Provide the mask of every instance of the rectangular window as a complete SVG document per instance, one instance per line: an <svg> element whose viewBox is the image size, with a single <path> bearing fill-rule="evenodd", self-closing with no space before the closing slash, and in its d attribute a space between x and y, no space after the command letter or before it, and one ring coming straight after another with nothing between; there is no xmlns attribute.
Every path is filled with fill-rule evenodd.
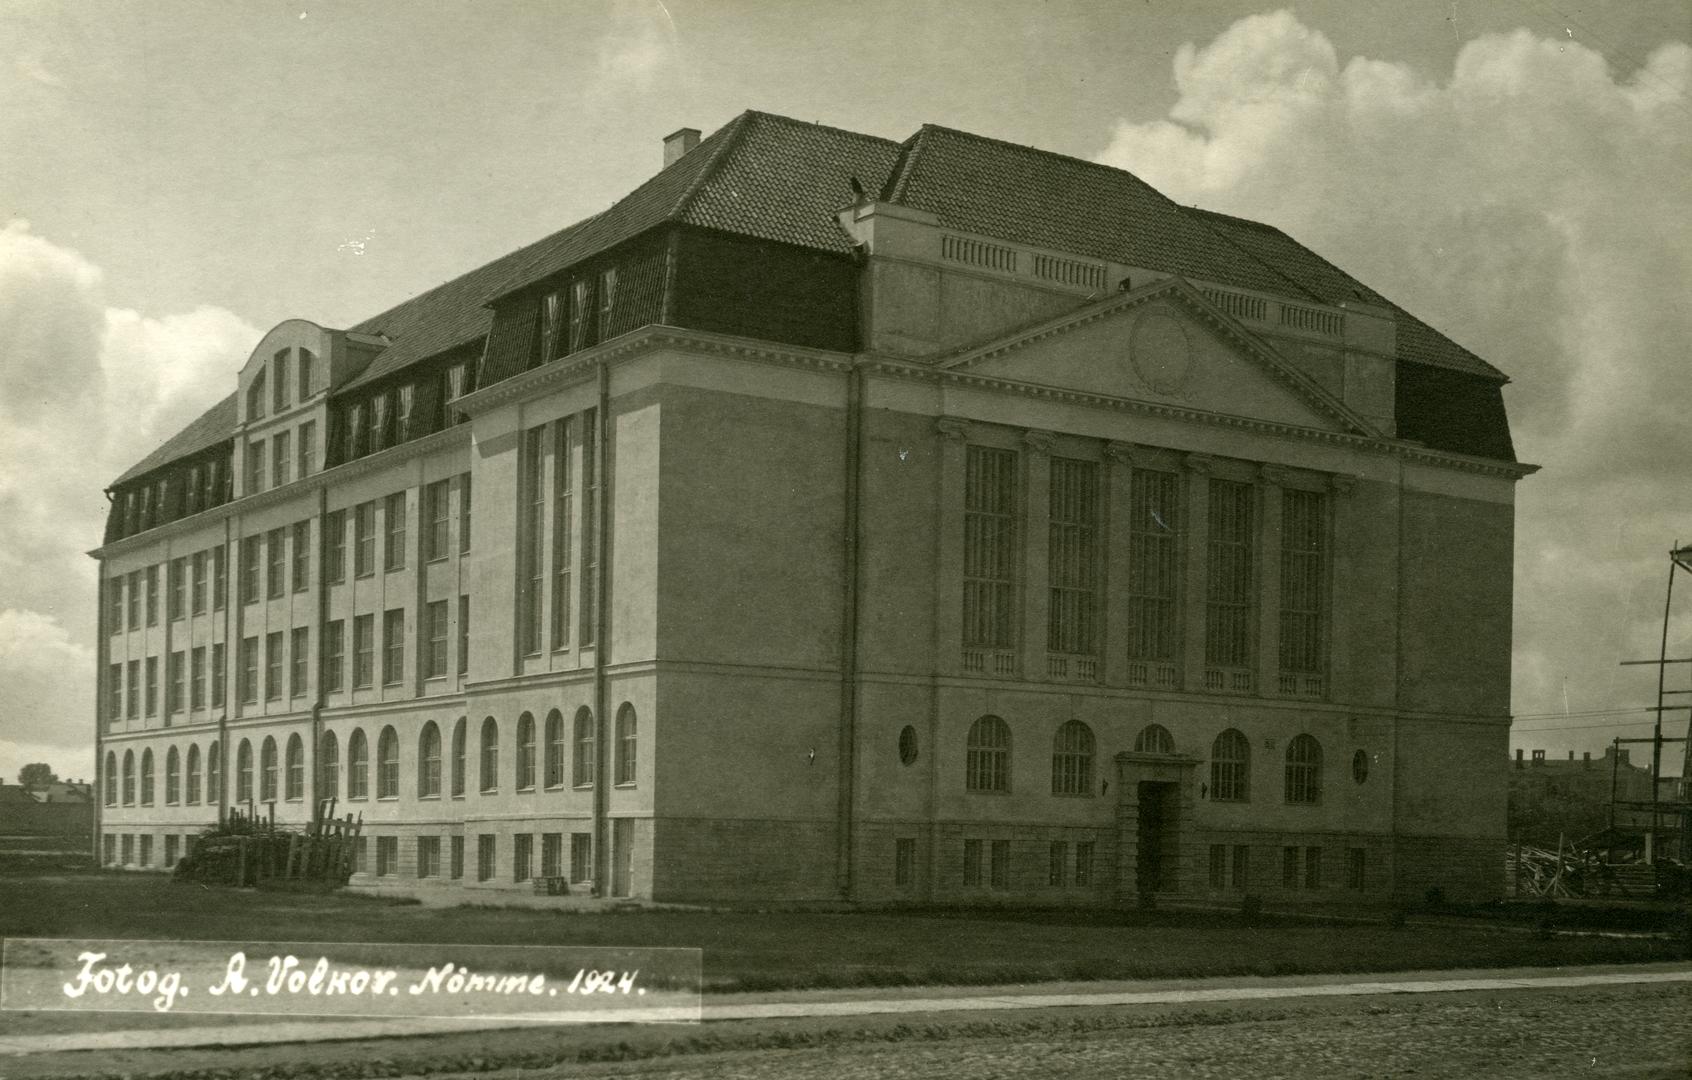
<svg viewBox="0 0 1692 1080"><path fill-rule="evenodd" d="M555 650L569 647L572 607L570 590L571 584L571 519L573 490L571 441L574 434L573 418L565 417L555 424L554 462L552 632L552 646Z"/></svg>
<svg viewBox="0 0 1692 1080"><path fill-rule="evenodd" d="M593 876L592 834L587 832L573 832L571 836L570 849L570 882L581 883L591 881Z"/></svg>
<svg viewBox="0 0 1692 1080"><path fill-rule="evenodd" d="M559 331L561 322L563 297L559 291L551 291L542 298L540 317L538 363L545 364L556 357L559 343Z"/></svg>
<svg viewBox="0 0 1692 1080"><path fill-rule="evenodd" d="M1094 842L1090 841L1076 843L1076 862L1074 883L1078 886L1087 886L1092 884L1092 878L1094 859Z"/></svg>
<svg viewBox="0 0 1692 1080"><path fill-rule="evenodd" d="M459 554L467 554L471 549L472 530L471 525L472 491L471 474L465 473L460 476L459 523Z"/></svg>
<svg viewBox="0 0 1692 1080"><path fill-rule="evenodd" d="M203 645L192 648L190 656L190 675L189 680L190 708L195 711L204 708L206 703L206 649Z"/></svg>
<svg viewBox="0 0 1692 1080"><path fill-rule="evenodd" d="M1068 843L1063 841L1054 841L1050 843L1049 860L1049 872L1048 885L1055 887L1061 887L1065 885L1068 862Z"/></svg>
<svg viewBox="0 0 1692 1080"><path fill-rule="evenodd" d="M394 836L379 836L376 843L377 865L377 876L389 876L395 874L397 869L398 838Z"/></svg>
<svg viewBox="0 0 1692 1080"><path fill-rule="evenodd" d="M191 572L190 605L192 614L202 614L206 611L207 595L207 552L195 552L191 558Z"/></svg>
<svg viewBox="0 0 1692 1080"><path fill-rule="evenodd" d="M324 518L325 542L324 567L323 572L325 582L333 584L345 581L346 566L346 510L335 510L327 513Z"/></svg>
<svg viewBox="0 0 1692 1080"><path fill-rule="evenodd" d="M1282 494L1282 529L1279 668L1284 673L1316 675L1323 671L1325 659L1324 620L1323 614L1327 528L1326 500L1322 493L1285 489Z"/></svg>
<svg viewBox="0 0 1692 1080"><path fill-rule="evenodd" d="M288 367L289 353L287 349L275 353L269 374L273 393L273 410L278 413L282 412L288 404Z"/></svg>
<svg viewBox="0 0 1692 1080"><path fill-rule="evenodd" d="M1282 886L1286 888L1297 888L1299 880L1300 848L1292 846L1283 846Z"/></svg>
<svg viewBox="0 0 1692 1080"><path fill-rule="evenodd" d="M1305 847L1305 887L1309 889L1316 889L1322 886L1322 848L1315 846Z"/></svg>
<svg viewBox="0 0 1692 1080"><path fill-rule="evenodd" d="M291 630L289 692L291 698L303 697L307 691L309 651L309 627L296 627Z"/></svg>
<svg viewBox="0 0 1692 1080"><path fill-rule="evenodd" d="M375 539L375 502L362 503L354 508L354 574L360 578L374 573Z"/></svg>
<svg viewBox="0 0 1692 1080"><path fill-rule="evenodd" d="M447 558L450 553L450 482L443 480L426 485L423 490L423 506L422 511L424 523L423 540L425 562Z"/></svg>
<svg viewBox="0 0 1692 1080"><path fill-rule="evenodd" d="M297 400L302 403L311 396L314 377L314 355L311 351L304 349L299 349L297 353L298 358L297 377Z"/></svg>
<svg viewBox="0 0 1692 1080"><path fill-rule="evenodd" d="M153 836L149 834L142 834L139 841L140 851L138 865L145 867L151 865L152 859Z"/></svg>
<svg viewBox="0 0 1692 1080"><path fill-rule="evenodd" d="M392 609L384 612L384 623L383 681L385 685L397 685L404 679L405 634L405 614L403 609Z"/></svg>
<svg viewBox="0 0 1692 1080"><path fill-rule="evenodd" d="M588 409L582 415L582 443L581 458L583 499L581 507L580 558L580 613L578 639L582 646L594 645L597 615L597 563L596 502L600 481L596 438L596 410Z"/></svg>
<svg viewBox="0 0 1692 1080"><path fill-rule="evenodd" d="M1252 647L1255 604L1254 543L1255 539L1254 490L1251 484L1214 479L1209 482L1209 529L1206 588L1206 664L1212 667L1249 671L1253 662ZM1231 684L1228 689L1244 688Z"/></svg>
<svg viewBox="0 0 1692 1080"><path fill-rule="evenodd" d="M123 584L123 578L119 576L108 580L108 633L116 634L124 631L125 619Z"/></svg>
<svg viewBox="0 0 1692 1080"><path fill-rule="evenodd" d="M1011 649L1016 641L1014 597L1018 578L1016 513L1018 499L1017 456L1013 451L973 446L967 448L965 474L963 640L966 649Z"/></svg>
<svg viewBox="0 0 1692 1080"><path fill-rule="evenodd" d="M273 487L283 487L291 481L291 439L289 431L282 431L273 436L272 449Z"/></svg>
<svg viewBox="0 0 1692 1080"><path fill-rule="evenodd" d="M181 837L175 834L167 834L164 839L164 866L168 868L174 868L178 860Z"/></svg>
<svg viewBox="0 0 1692 1080"><path fill-rule="evenodd" d="M982 841L978 839L965 839L963 851L963 884L967 887L979 887L982 883Z"/></svg>
<svg viewBox="0 0 1692 1080"><path fill-rule="evenodd" d="M466 675L468 671L470 633L470 597L462 594L459 599L458 642L458 660L457 671L460 676Z"/></svg>
<svg viewBox="0 0 1692 1080"><path fill-rule="evenodd" d="M266 595L268 599L278 599L284 595L286 590L285 574L286 562L286 531L280 527L268 531L266 535Z"/></svg>
<svg viewBox="0 0 1692 1080"><path fill-rule="evenodd" d="M1009 840L992 840L990 847L990 887L999 890L1008 889L1010 884L1009 853Z"/></svg>
<svg viewBox="0 0 1692 1080"><path fill-rule="evenodd" d="M141 628L142 575L141 571L132 571L128 576L128 617L127 621L128 629L133 630Z"/></svg>
<svg viewBox="0 0 1692 1080"><path fill-rule="evenodd" d="M159 577L157 565L147 566L145 573L146 583L146 600L145 609L147 626L156 626L158 621Z"/></svg>
<svg viewBox="0 0 1692 1080"><path fill-rule="evenodd" d="M145 715L150 717L156 715L158 702L158 657L147 657L145 661Z"/></svg>
<svg viewBox="0 0 1692 1080"><path fill-rule="evenodd" d="M1354 890L1363 890L1366 886L1366 849L1360 848L1347 848L1347 888Z"/></svg>
<svg viewBox="0 0 1692 1080"><path fill-rule="evenodd" d="M337 692L343 689L344 683L345 648L345 620L334 620L325 624L323 668L321 675L324 692Z"/></svg>
<svg viewBox="0 0 1692 1080"><path fill-rule="evenodd" d="M242 538L240 550L240 572L239 599L242 604L250 604L258 601L259 591L262 537L255 535Z"/></svg>
<svg viewBox="0 0 1692 1080"><path fill-rule="evenodd" d="M141 681L141 666L139 660L129 660L127 667L127 685L126 714L128 719L138 719L140 715Z"/></svg>
<svg viewBox="0 0 1692 1080"><path fill-rule="evenodd" d="M442 678L448 674L447 658L448 632L448 602L443 600L428 603L425 608L426 641L427 645L424 655L424 668L423 677L427 679Z"/></svg>
<svg viewBox="0 0 1692 1080"><path fill-rule="evenodd" d="M449 872L451 878L455 880L462 879L464 875L464 837L460 835L454 835L449 838L450 863Z"/></svg>
<svg viewBox="0 0 1692 1080"><path fill-rule="evenodd" d="M602 342L608 340L612 335L617 277L617 269L609 268L600 273L598 281L598 309L597 340Z"/></svg>
<svg viewBox="0 0 1692 1080"><path fill-rule="evenodd" d="M407 441L411 438L413 430L415 387L411 384L405 384L398 388L397 402L396 443Z"/></svg>
<svg viewBox="0 0 1692 1080"><path fill-rule="evenodd" d="M519 583L521 608L520 623L520 650L525 656L540 653L542 646L541 628L544 594L544 561L543 534L545 518L545 505L543 453L545 444L545 426L537 426L524 432L520 469L522 473L521 512L521 533L518 541L520 562Z"/></svg>
<svg viewBox="0 0 1692 1080"><path fill-rule="evenodd" d="M1048 651L1055 653L1088 657L1096 655L1098 636L1098 472L1097 463L1053 457L1050 464L1048 573L1049 593Z"/></svg>
<svg viewBox="0 0 1692 1080"><path fill-rule="evenodd" d="M315 421L305 421L299 428L298 461L298 474L302 479L313 474L316 470Z"/></svg>
<svg viewBox="0 0 1692 1080"><path fill-rule="evenodd" d="M386 497L384 509L384 570L391 571L402 569L406 564L406 494L402 492Z"/></svg>
<svg viewBox="0 0 1692 1080"><path fill-rule="evenodd" d="M240 700L247 704L255 704L258 699L258 640L256 636L243 638L239 646L239 672L240 684L238 690Z"/></svg>
<svg viewBox="0 0 1692 1080"><path fill-rule="evenodd" d="M354 684L355 689L372 687L374 675L374 614L355 615L354 622Z"/></svg>
<svg viewBox="0 0 1692 1080"><path fill-rule="evenodd" d="M487 881L493 879L495 872L495 852L496 837L491 834L478 834L477 867L477 881Z"/></svg>
<svg viewBox="0 0 1692 1080"><path fill-rule="evenodd" d="M134 847L134 834L122 834L122 864L129 865L133 863Z"/></svg>
<svg viewBox="0 0 1692 1080"><path fill-rule="evenodd" d="M1228 865L1227 860L1228 850L1226 845L1212 844L1209 848L1209 886L1213 889L1222 889L1226 887Z"/></svg>
<svg viewBox="0 0 1692 1080"><path fill-rule="evenodd" d="M117 838L115 834L107 833L102 837L103 843L103 863L107 865L115 865L117 857Z"/></svg>
<svg viewBox="0 0 1692 1080"><path fill-rule="evenodd" d="M417 875L421 879L440 875L440 836L419 836L416 841L417 845L416 853Z"/></svg>
<svg viewBox="0 0 1692 1080"><path fill-rule="evenodd" d="M167 661L166 712L172 714L183 711L185 707L186 656L184 651L178 650L169 654Z"/></svg>
<svg viewBox="0 0 1692 1080"><path fill-rule="evenodd" d="M224 610L226 603L226 586L227 582L226 567L226 550L222 545L212 550L212 567L213 609L217 611Z"/></svg>
<svg viewBox="0 0 1692 1080"><path fill-rule="evenodd" d="M108 719L114 721L122 717L124 710L123 685L123 665L119 663L108 664L107 675L107 711Z"/></svg>
<svg viewBox="0 0 1692 1080"><path fill-rule="evenodd" d="M563 833L544 833L542 839L541 876L551 878L562 876Z"/></svg>
<svg viewBox="0 0 1692 1080"><path fill-rule="evenodd" d="M308 519L294 524L292 528L292 555L291 580L293 591L300 592L307 590L310 584L311 523Z"/></svg>
<svg viewBox="0 0 1692 1080"><path fill-rule="evenodd" d="M265 467L265 443L260 439L249 440L247 451L247 482L245 494L252 495L264 491Z"/></svg>
<svg viewBox="0 0 1692 1080"><path fill-rule="evenodd" d="M389 425L389 396L384 392L375 395L371 400L370 423L370 450L373 454L383 449L388 445L387 440Z"/></svg>
<svg viewBox="0 0 1692 1080"><path fill-rule="evenodd" d="M169 561L167 573L167 614L169 619L176 620L184 617L186 610L186 579L187 561L185 557L179 557Z"/></svg>
<svg viewBox="0 0 1692 1080"><path fill-rule="evenodd" d="M894 885L899 888L907 888L913 885L915 881L916 843L915 838L897 838L895 844L894 873Z"/></svg>
<svg viewBox="0 0 1692 1080"><path fill-rule="evenodd" d="M571 282L571 301L569 313L569 335L568 352L576 352L592 343L589 339L592 323L592 290L590 281L584 279Z"/></svg>
<svg viewBox="0 0 1692 1080"><path fill-rule="evenodd" d="M353 864L354 873L369 873L368 850L368 837L360 835L354 839Z"/></svg>
<svg viewBox="0 0 1692 1080"><path fill-rule="evenodd" d="M513 880L517 882L528 881L532 876L533 834L522 833L514 835L513 864Z"/></svg>
<svg viewBox="0 0 1692 1080"><path fill-rule="evenodd" d="M211 647L211 671L210 680L211 704L213 708L222 708L226 703L226 681L227 677L225 644L215 642Z"/></svg>
<svg viewBox="0 0 1692 1080"><path fill-rule="evenodd" d="M1248 887L1249 877L1249 859L1250 847L1246 845L1235 845L1232 849L1231 887L1237 890L1244 890Z"/></svg>
<svg viewBox="0 0 1692 1080"><path fill-rule="evenodd" d="M281 631L267 633L265 640L265 700L270 701L280 700L282 696L284 656L284 637Z"/></svg>

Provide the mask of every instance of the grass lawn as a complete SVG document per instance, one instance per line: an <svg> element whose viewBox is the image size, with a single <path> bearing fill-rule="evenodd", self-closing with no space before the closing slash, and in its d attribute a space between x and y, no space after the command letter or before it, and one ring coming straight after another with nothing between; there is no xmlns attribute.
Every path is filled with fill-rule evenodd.
<svg viewBox="0 0 1692 1080"><path fill-rule="evenodd" d="M0 877L0 936L143 938L222 940L262 937L277 941L351 941L433 944L663 946L702 948L707 991L758 990L829 986L932 984L968 985L1070 979L1175 978L1659 961L1682 958L1686 946L1679 940L1583 937L1546 940L1485 925L1409 927L1264 918L1252 927L1225 913L1108 911L1003 911L976 909L890 913L642 911L595 914L481 907L437 908L353 894L320 895L212 888L152 875L86 874Z"/></svg>

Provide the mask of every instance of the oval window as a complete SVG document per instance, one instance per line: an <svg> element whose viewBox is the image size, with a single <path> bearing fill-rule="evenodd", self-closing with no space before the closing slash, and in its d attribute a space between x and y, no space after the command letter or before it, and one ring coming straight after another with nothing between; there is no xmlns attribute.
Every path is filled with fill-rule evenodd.
<svg viewBox="0 0 1692 1080"><path fill-rule="evenodd" d="M918 755L917 733L913 726L907 725L902 730L899 736L898 744L899 758L902 764L907 765L914 763Z"/></svg>
<svg viewBox="0 0 1692 1080"><path fill-rule="evenodd" d="M1352 763L1352 771L1355 782L1361 784L1366 781L1369 771L1369 757L1365 750L1359 749L1354 752Z"/></svg>

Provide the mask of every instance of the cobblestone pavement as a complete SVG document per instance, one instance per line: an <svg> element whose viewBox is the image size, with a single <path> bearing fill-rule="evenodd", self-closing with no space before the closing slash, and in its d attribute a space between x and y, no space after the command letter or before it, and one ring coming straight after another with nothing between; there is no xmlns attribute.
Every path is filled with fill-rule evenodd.
<svg viewBox="0 0 1692 1080"><path fill-rule="evenodd" d="M1144 1021L1132 1015L1100 1016L1098 1030L1073 1030L1059 1035L984 1037L967 1028L937 1041L872 1042L810 1049L726 1053L610 1065L580 1065L525 1073L525 1080L591 1076L706 1077L736 1080L881 1080L906 1077L983 1079L1042 1076L1081 1080L1145 1077L1168 1078L1296 1077L1300 1080L1371 1077L1462 1078L1571 1077L1692 1078L1692 987L1626 988L1457 994L1413 1001L1395 997L1284 1006L1278 1003L1165 1018L1162 1026L1118 1026Z"/></svg>

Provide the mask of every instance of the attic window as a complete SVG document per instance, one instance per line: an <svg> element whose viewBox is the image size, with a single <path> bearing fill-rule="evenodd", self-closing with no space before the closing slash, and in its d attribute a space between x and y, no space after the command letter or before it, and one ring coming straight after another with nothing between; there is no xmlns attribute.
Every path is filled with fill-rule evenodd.
<svg viewBox="0 0 1692 1080"><path fill-rule="evenodd" d="M298 360L297 379L298 385L297 400L303 402L311 395L314 372L314 355L311 351L301 348L298 352Z"/></svg>
<svg viewBox="0 0 1692 1080"><path fill-rule="evenodd" d="M611 268L602 272L599 277L599 298L597 337L598 341L606 341L611 335L611 329L617 280L617 269Z"/></svg>
<svg viewBox="0 0 1692 1080"><path fill-rule="evenodd" d="M272 361L271 381L273 392L273 408L279 414L288 406L288 372L289 350L284 349L276 353Z"/></svg>
<svg viewBox="0 0 1692 1080"><path fill-rule="evenodd" d="M249 387L247 399L247 417L249 421L262 418L266 415L265 400L265 372L262 367L255 376Z"/></svg>
<svg viewBox="0 0 1692 1080"><path fill-rule="evenodd" d="M543 298L541 316L539 363L544 364L555 358L557 349L562 299L560 292L554 291L549 293Z"/></svg>
<svg viewBox="0 0 1692 1080"><path fill-rule="evenodd" d="M568 352L578 351L589 344L588 333L590 325L588 314L592 298L592 282L583 278L572 283L572 294L570 310L569 343Z"/></svg>

